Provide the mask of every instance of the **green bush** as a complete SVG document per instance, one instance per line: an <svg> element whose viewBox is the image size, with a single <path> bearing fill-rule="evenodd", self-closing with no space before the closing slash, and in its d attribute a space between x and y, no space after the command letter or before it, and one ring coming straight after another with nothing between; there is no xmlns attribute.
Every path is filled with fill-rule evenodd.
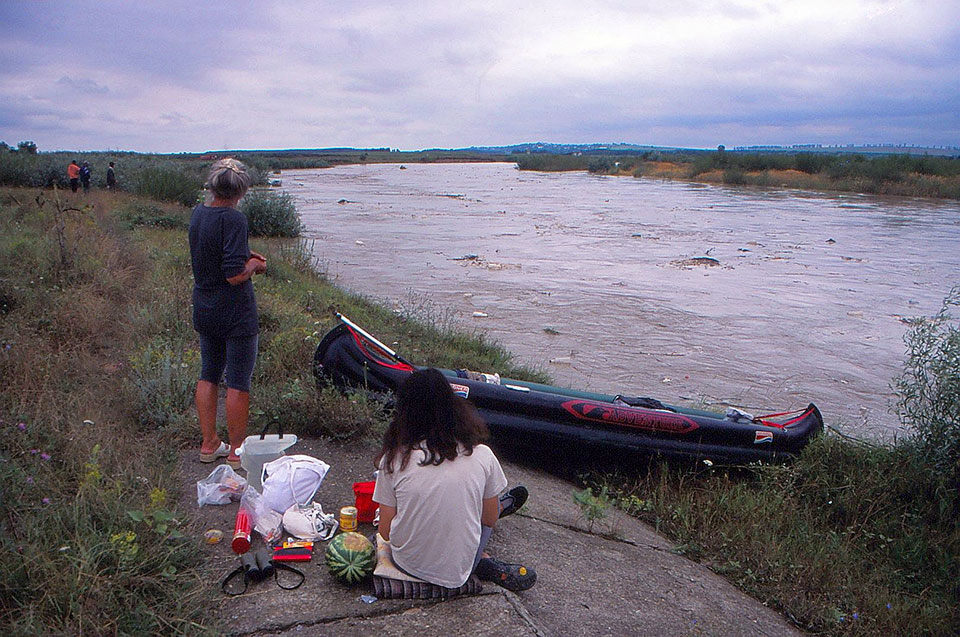
<svg viewBox="0 0 960 637"><path fill-rule="evenodd" d="M135 183L134 192L138 195L164 201L177 202L185 206L192 206L197 203L199 194L203 184L202 178L197 174L179 168L157 167L151 167L143 170L138 176Z"/></svg>
<svg viewBox="0 0 960 637"><path fill-rule="evenodd" d="M955 286L944 300L941 309L936 316L919 320L906 335L907 357L903 372L895 382L898 398L898 411L902 423L909 427L916 435L919 451L937 471L960 480L960 318L951 313L954 307L960 306L960 286Z"/></svg>
<svg viewBox="0 0 960 637"><path fill-rule="evenodd" d="M240 205L240 210L247 216L250 234L254 236L293 237L301 236L302 224L292 196L288 194L265 189L253 189L245 196Z"/></svg>

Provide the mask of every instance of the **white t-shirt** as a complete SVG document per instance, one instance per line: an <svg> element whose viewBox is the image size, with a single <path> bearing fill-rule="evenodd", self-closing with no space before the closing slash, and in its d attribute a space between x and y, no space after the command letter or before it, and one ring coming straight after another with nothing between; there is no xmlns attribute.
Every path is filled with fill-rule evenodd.
<svg viewBox="0 0 960 637"><path fill-rule="evenodd" d="M387 473L381 463L373 498L379 504L396 507L397 512L390 525L390 542L395 563L410 574L431 583L450 588L462 586L471 574L480 539L482 500L498 496L508 484L499 462L488 446L480 444L475 446L471 455L459 454L454 461L445 460L439 465L419 465L428 456L421 448L412 451L405 469ZM400 461L397 457L393 463L398 468Z"/></svg>

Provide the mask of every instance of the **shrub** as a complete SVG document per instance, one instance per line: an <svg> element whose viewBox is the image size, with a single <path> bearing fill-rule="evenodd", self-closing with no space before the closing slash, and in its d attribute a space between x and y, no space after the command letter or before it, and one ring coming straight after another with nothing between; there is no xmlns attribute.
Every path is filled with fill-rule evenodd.
<svg viewBox="0 0 960 637"><path fill-rule="evenodd" d="M192 206L197 203L199 194L203 184L202 178L197 174L191 173L178 168L152 167L143 170L136 179L134 190L136 194L146 197L166 201L177 202L185 206Z"/></svg>
<svg viewBox="0 0 960 637"><path fill-rule="evenodd" d="M247 216L250 234L255 236L298 237L302 231L302 224L292 196L287 193L280 193L265 189L253 189L241 201L240 210Z"/></svg>
<svg viewBox="0 0 960 637"><path fill-rule="evenodd" d="M936 317L920 319L904 337L908 349L903 373L895 382L898 399L897 407L901 422L915 433L919 451L937 470L960 479L960 319L951 313L953 308L960 305L960 286L956 286L948 293Z"/></svg>

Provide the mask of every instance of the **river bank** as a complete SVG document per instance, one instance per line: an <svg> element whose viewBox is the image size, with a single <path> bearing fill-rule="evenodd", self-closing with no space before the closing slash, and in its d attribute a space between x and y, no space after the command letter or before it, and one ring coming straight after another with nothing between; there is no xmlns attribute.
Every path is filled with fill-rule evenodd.
<svg viewBox="0 0 960 637"><path fill-rule="evenodd" d="M558 171L579 171L637 178L672 179L702 183L757 186L763 188L780 188L943 199L960 199L960 158L896 155L870 157L856 154L802 153L751 153L718 151L714 152L686 153L647 152L637 155L520 155L516 161L521 170Z"/></svg>
<svg viewBox="0 0 960 637"><path fill-rule="evenodd" d="M232 632L232 615L211 616L220 599L209 578L210 564L195 525L203 523L195 507L180 500L185 480L181 459L196 452L196 422L190 404L198 366L197 344L189 322L189 260L185 230L189 209L118 194L94 193L86 198L33 189L5 189L0 192L0 428L0 493L5 509L0 528L0 625L16 634L202 634ZM623 511L670 535L664 548L696 559L803 628L825 634L952 634L958 626L955 584L960 543L952 491L902 443L895 447L860 445L829 436L788 467L635 467L630 473L595 472L577 487L592 487L585 510L561 488L564 516L598 515L598 530L613 533ZM364 395L315 390L310 364L318 340L342 310L419 364L500 371L510 377L546 380L486 338L457 331L441 321L422 321L344 291L314 270L315 261L296 240L257 239L252 248L268 256L268 274L256 282L262 322L252 428L278 422L303 438L324 438L353 449L365 448L381 434L388 412ZM550 577L610 587L613 592L640 585L627 574L608 579L593 551L583 551L576 566ZM556 549L550 527L519 518L527 527L503 540L530 542L524 550L536 561L549 562ZM575 606L582 601L575 587L542 603ZM514 460L517 472L539 471L542 458ZM608 547L588 533L582 539L602 553ZM426 621L447 607L424 610ZM698 630L685 622L676 632Z"/></svg>

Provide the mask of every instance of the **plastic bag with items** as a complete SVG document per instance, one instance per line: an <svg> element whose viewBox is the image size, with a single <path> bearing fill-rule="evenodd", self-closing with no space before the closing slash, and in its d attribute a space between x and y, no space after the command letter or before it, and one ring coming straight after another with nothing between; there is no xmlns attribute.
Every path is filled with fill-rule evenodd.
<svg viewBox="0 0 960 637"><path fill-rule="evenodd" d="M221 464L215 468L208 477L197 482L197 501L199 507L205 504L218 505L223 505L240 499L247 485L247 481L236 473L234 469L227 464Z"/></svg>
<svg viewBox="0 0 960 637"><path fill-rule="evenodd" d="M241 507L246 509L251 519L253 529L259 533L267 543L272 543L282 538L282 522L283 516L279 513L272 510L267 506L261 494L249 484L243 494L240 503Z"/></svg>

